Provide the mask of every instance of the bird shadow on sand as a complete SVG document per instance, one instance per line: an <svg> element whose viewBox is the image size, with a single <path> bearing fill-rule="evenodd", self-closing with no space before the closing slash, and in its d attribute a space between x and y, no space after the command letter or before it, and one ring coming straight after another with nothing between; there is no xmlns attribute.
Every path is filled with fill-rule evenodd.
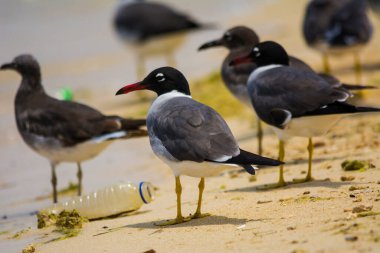
<svg viewBox="0 0 380 253"><path fill-rule="evenodd" d="M244 224L249 220L245 219L231 218L223 216L213 215L197 219L193 219L187 222L175 225L162 227L155 225L155 223L159 223L167 220L156 221L152 221L128 225L124 226L130 228L149 229L164 229L162 228L168 229L173 228L190 227L220 225L224 224L239 225Z"/></svg>
<svg viewBox="0 0 380 253"><path fill-rule="evenodd" d="M261 189L268 185L269 184L264 184L251 186L247 187L228 190L225 192L252 192L257 191L255 192L271 191L285 189L296 188L300 188L321 187L332 188L336 189L341 187L342 186L348 185L359 184L360 183L350 182L336 182L328 180L316 180L308 182L300 183L287 182L287 185L283 187L270 189Z"/></svg>

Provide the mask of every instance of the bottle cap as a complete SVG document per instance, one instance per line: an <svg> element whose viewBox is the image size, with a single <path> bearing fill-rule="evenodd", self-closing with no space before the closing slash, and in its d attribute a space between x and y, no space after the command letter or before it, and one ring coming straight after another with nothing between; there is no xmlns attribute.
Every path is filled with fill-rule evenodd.
<svg viewBox="0 0 380 253"><path fill-rule="evenodd" d="M150 203L153 199L154 201L154 188L152 184L148 182L140 182L139 185L139 190L140 196L142 200L145 204Z"/></svg>

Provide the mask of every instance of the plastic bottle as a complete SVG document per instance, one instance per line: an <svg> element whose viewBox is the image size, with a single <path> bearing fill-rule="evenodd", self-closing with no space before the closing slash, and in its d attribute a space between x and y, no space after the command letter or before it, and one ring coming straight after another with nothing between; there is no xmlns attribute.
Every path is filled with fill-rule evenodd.
<svg viewBox="0 0 380 253"><path fill-rule="evenodd" d="M154 190L152 184L148 182L141 182L137 185L131 183L127 183L110 186L83 196L76 197L64 202L55 204L41 211L42 212L57 214L64 210L68 211L77 210L80 215L89 219L96 219L110 216L137 210L144 204L150 203L154 198Z"/></svg>

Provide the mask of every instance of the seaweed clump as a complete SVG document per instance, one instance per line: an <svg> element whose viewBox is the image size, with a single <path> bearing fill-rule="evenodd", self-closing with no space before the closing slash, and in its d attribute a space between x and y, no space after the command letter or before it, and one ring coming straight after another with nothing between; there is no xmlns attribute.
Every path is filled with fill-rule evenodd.
<svg viewBox="0 0 380 253"><path fill-rule="evenodd" d="M34 253L36 249L35 248L33 244L31 244L27 246L23 249L22 248L22 253Z"/></svg>
<svg viewBox="0 0 380 253"><path fill-rule="evenodd" d="M345 171L364 171L370 168L370 164L368 161L358 160L345 160L341 165L342 169Z"/></svg>
<svg viewBox="0 0 380 253"><path fill-rule="evenodd" d="M81 229L82 229L83 223L88 221L87 219L81 216L80 215L76 210L71 211L67 211L63 210L58 216L55 226L56 224L57 229L53 231L59 232L67 236L68 237L72 237L78 235Z"/></svg>
<svg viewBox="0 0 380 253"><path fill-rule="evenodd" d="M57 215L57 214L45 212L40 212L37 214L38 222L37 226L39 229L42 228L54 225L57 227L54 231L63 234L64 236L56 239L65 239L71 237L77 236L81 230L84 222L88 222L88 219L81 216L76 210L68 211L64 210Z"/></svg>
<svg viewBox="0 0 380 253"><path fill-rule="evenodd" d="M58 217L58 215L44 211L37 213L37 228L40 229L46 227L48 227L52 225L56 224L57 219Z"/></svg>

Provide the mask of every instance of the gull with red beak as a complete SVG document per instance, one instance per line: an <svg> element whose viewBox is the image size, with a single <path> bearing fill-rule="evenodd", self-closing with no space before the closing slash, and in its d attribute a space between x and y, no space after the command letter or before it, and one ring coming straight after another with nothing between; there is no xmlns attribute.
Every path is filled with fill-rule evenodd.
<svg viewBox="0 0 380 253"><path fill-rule="evenodd" d="M173 170L176 184L177 204L177 215L175 219L156 224L159 225L172 225L184 222L194 218L200 218L208 215L201 213L201 205L204 186L204 178L218 175L224 170L238 166L243 167L249 174L255 174L255 170L251 165L279 166L281 162L254 154L240 149L228 126L222 117L213 109L192 99L188 83L183 74L176 69L169 67L162 67L151 72L143 81L123 87L115 95L125 94L133 91L146 89L155 92L158 96L150 107L147 118L147 125L150 143L154 153ZM196 212L191 216L184 218L181 211L181 195L182 189L180 181L180 175L185 175L200 178L199 189L199 197Z"/></svg>
<svg viewBox="0 0 380 253"><path fill-rule="evenodd" d="M249 54L241 56L233 60L230 64L235 65L245 62L255 62L257 67L251 74L248 80L248 90L252 104L256 112L260 119L272 127L280 139L279 146L279 158L283 162L285 153L284 144L289 138L294 136L305 137L309 139L308 149L309 153L308 173L305 179L295 180L297 182L303 182L312 180L311 172L313 149L312 137L323 135L336 123L344 117L352 114L368 112L379 112L380 109L368 107L358 107L344 102L352 95L346 89L340 86L334 86L325 79L316 73L295 68L289 65L289 56L283 47L276 42L268 41L260 43L253 47ZM286 185L283 173L283 166L280 166L279 182L268 187L278 187Z"/></svg>
<svg viewBox="0 0 380 253"><path fill-rule="evenodd" d="M199 50L206 50L211 48L220 47L226 48L229 52L223 61L221 68L221 76L226 87L231 93L235 97L243 104L252 109L251 99L248 93L247 83L249 76L257 67L255 63L251 61L236 65L230 65L230 62L237 57L250 52L252 48L260 42L259 36L251 28L243 26L236 26L229 29L219 38L203 44L199 47ZM325 74L318 74L332 85L337 86L342 86L347 89L352 90L370 89L375 87L369 86L345 84L342 83L333 76ZM289 63L292 67L308 71L314 71L310 66L298 58L289 55ZM262 155L263 131L262 122L257 118L257 130L258 154Z"/></svg>

